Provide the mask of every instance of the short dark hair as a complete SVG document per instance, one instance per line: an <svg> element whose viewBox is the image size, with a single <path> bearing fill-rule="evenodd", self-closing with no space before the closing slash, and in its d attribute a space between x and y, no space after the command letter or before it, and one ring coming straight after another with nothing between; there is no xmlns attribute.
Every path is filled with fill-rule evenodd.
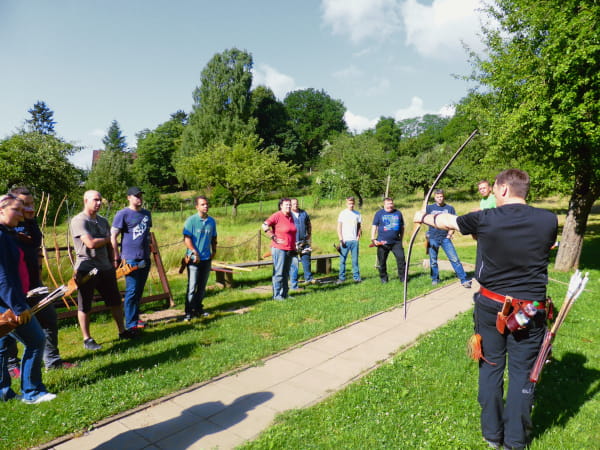
<svg viewBox="0 0 600 450"><path fill-rule="evenodd" d="M479 181L478 180L477 186L478 186L485 183L486 184L489 186L491 185L489 181L487 179L483 179Z"/></svg>
<svg viewBox="0 0 600 450"><path fill-rule="evenodd" d="M442 189L435 189L433 193L434 195L439 194L444 194L444 190Z"/></svg>
<svg viewBox="0 0 600 450"><path fill-rule="evenodd" d="M194 205L197 205L199 201L199 200L203 199L204 200L208 203L209 203L209 201L207 197L203 195L199 195L194 198Z"/></svg>
<svg viewBox="0 0 600 450"><path fill-rule="evenodd" d="M393 199L390 197L385 197L383 200L383 202L389 201L393 202Z"/></svg>
<svg viewBox="0 0 600 450"><path fill-rule="evenodd" d="M346 197L346 201L355 201L355 197L353 196L348 196L350 197Z"/></svg>
<svg viewBox="0 0 600 450"><path fill-rule="evenodd" d="M278 203L278 209L281 209L283 203L287 201L291 202L291 199L286 197L282 198L281 198Z"/></svg>
<svg viewBox="0 0 600 450"><path fill-rule="evenodd" d="M496 176L495 181L496 184L505 184L509 186L512 197L513 196L525 199L527 197L530 185L530 178L527 172L519 169L508 169L501 172Z"/></svg>
<svg viewBox="0 0 600 450"><path fill-rule="evenodd" d="M29 196L27 195L32 195L31 191L25 186L14 186L9 190L9 194L10 193L17 196L22 195Z"/></svg>

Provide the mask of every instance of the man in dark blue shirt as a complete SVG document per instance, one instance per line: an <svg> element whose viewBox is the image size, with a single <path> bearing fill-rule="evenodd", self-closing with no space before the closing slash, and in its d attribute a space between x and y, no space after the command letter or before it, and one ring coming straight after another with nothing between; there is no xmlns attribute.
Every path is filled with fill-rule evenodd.
<svg viewBox="0 0 600 450"><path fill-rule="evenodd" d="M405 257L402 245L402 240L404 232L404 224L403 217L400 211L395 209L393 199L389 198L384 198L384 208L376 212L373 221L371 234L372 242L377 248L377 255L380 279L382 283L388 283L387 260L390 250L396 258L399 279L402 281L405 269Z"/></svg>
<svg viewBox="0 0 600 450"><path fill-rule="evenodd" d="M113 249L114 263L116 269L123 258L134 270L125 276L126 284L124 299L125 327L131 337L136 336L145 327L145 323L140 320L140 302L149 273L151 261L150 256L150 230L152 223L150 212L142 207L143 203L143 192L137 187L130 187L127 192L128 207L117 212L113 220L111 231L111 241ZM119 234L122 234L121 248L119 251L118 238Z"/></svg>
<svg viewBox="0 0 600 450"><path fill-rule="evenodd" d="M453 268L463 287L467 288L471 288L471 282L468 278L460 261L451 240L455 230L441 230L434 227L430 226L427 235L429 243L430 270L432 281L432 285L436 286L439 282L438 255L440 247L444 250ZM457 215L454 207L445 203L444 191L441 188L434 191L435 203L427 206L426 213L431 215L446 214L450 214Z"/></svg>

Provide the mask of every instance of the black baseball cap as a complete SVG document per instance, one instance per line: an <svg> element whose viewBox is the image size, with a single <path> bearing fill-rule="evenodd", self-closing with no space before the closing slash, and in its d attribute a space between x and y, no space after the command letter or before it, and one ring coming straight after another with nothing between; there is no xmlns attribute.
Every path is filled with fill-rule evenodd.
<svg viewBox="0 0 600 450"><path fill-rule="evenodd" d="M143 194L143 192L140 188L136 187L129 187L127 191L127 196L134 195L132 196L136 196L140 194Z"/></svg>

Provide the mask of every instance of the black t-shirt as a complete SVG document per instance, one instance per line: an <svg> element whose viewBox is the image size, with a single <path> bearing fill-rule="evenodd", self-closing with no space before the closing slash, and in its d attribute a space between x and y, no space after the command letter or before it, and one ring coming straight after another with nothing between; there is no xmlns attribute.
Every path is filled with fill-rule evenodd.
<svg viewBox="0 0 600 450"><path fill-rule="evenodd" d="M550 248L556 240L558 224L556 215L548 211L523 204L509 204L496 208L483 210L467 214L456 218L461 234L476 234L478 243L476 269L475 276L481 285L494 292L528 300L544 300L546 296L547 272Z"/></svg>

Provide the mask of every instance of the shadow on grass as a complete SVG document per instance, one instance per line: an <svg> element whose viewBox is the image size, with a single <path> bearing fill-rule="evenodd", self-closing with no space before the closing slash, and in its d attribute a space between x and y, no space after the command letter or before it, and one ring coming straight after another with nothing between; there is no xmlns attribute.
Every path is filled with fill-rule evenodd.
<svg viewBox="0 0 600 450"><path fill-rule="evenodd" d="M535 427L532 437L536 438L543 435L545 431L555 427L564 428L571 418L575 416L584 404L598 394L600 387L596 382L600 379L600 371L584 367L587 359L583 354L566 353L561 360L553 360L544 370L543 377L536 389L536 401L532 419Z"/></svg>
<svg viewBox="0 0 600 450"><path fill-rule="evenodd" d="M600 270L600 260L597 255L600 254L600 225L594 225L596 224L587 227L586 235L595 237L588 237L584 243L580 259L580 268L586 269Z"/></svg>
<svg viewBox="0 0 600 450"><path fill-rule="evenodd" d="M179 416L148 426L130 430L122 433L110 439L97 447L97 449L142 448L155 443L160 443L162 448L189 448L204 436L221 432L230 428L246 419L250 411L273 397L272 392L257 392L240 396L229 405L216 401L201 403L182 410Z"/></svg>

